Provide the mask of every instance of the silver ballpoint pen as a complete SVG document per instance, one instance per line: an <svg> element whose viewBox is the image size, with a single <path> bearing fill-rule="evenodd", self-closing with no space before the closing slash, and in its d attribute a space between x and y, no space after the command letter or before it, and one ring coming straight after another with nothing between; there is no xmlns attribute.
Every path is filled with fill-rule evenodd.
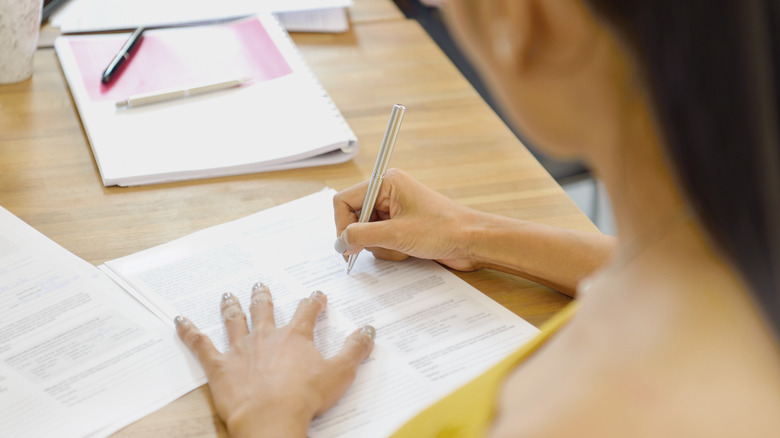
<svg viewBox="0 0 780 438"><path fill-rule="evenodd" d="M367 193L362 206L359 218L359 222L363 223L369 221L374 209L375 205L388 164L393 149L399 132L404 113L406 109L402 104L394 104L388 124L367 189ZM347 275L351 271L357 259L359 253L349 255L347 269Z"/></svg>

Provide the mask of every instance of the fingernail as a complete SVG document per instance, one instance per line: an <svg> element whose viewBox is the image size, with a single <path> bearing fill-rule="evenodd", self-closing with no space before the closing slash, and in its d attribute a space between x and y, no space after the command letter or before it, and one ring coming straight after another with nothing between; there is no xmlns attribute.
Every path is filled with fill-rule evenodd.
<svg viewBox="0 0 780 438"><path fill-rule="evenodd" d="M227 301L231 299L234 296L230 293L228 292L223 294L222 299L223 301Z"/></svg>
<svg viewBox="0 0 780 438"><path fill-rule="evenodd" d="M311 301L315 301L321 304L325 304L326 300L325 294L321 291L317 290L313 291L308 299Z"/></svg>
<svg viewBox="0 0 780 438"><path fill-rule="evenodd" d="M360 331L363 335L367 336L372 340L370 341L374 342L376 335L376 331L374 327L370 325L365 325L367 326L362 327Z"/></svg>
<svg viewBox="0 0 780 438"><path fill-rule="evenodd" d="M177 316L174 318L174 322L177 329L178 328L182 326L184 324L185 320L182 316Z"/></svg>
<svg viewBox="0 0 780 438"><path fill-rule="evenodd" d="M253 287L252 291L251 300L252 304L256 304L272 302L269 295L269 288L261 282L257 282Z"/></svg>
<svg viewBox="0 0 780 438"><path fill-rule="evenodd" d="M347 250L347 246L344 238L345 234L343 232L335 241L334 245L334 249L340 254L344 254Z"/></svg>

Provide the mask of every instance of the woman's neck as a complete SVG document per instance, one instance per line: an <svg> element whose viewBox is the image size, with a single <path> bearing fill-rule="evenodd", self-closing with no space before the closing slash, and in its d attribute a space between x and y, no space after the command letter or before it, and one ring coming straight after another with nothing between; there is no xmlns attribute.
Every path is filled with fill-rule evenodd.
<svg viewBox="0 0 780 438"><path fill-rule="evenodd" d="M635 91L635 96L626 100L624 122L613 144L606 144L588 157L595 170L602 180L612 200L618 233L618 248L612 260L596 275L605 281L597 299L616 299L615 294L620 294L626 305L643 306L651 301L668 303L671 307L688 308L692 302L695 309L717 295L727 300L745 304L749 302L748 296L737 272L713 244L689 205L686 196L677 184L671 167L664 154L657 127L640 92Z"/></svg>
<svg viewBox="0 0 780 438"><path fill-rule="evenodd" d="M635 91L636 97L627 99L623 123L612 144L606 144L589 157L595 171L603 182L612 202L619 243L615 261L634 257L635 252L640 251L653 241L661 238L668 229L689 218L691 213L683 195L676 183L670 166L664 156L657 128L640 93Z"/></svg>

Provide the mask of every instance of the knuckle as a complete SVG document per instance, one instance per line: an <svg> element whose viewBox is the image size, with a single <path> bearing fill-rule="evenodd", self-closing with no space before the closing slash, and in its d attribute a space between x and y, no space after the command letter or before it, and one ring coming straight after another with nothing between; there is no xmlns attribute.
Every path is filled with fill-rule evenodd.
<svg viewBox="0 0 780 438"><path fill-rule="evenodd" d="M233 321L237 320L242 321L240 320L246 321L246 315L239 309L234 307L227 309L223 312L224 319L227 321Z"/></svg>
<svg viewBox="0 0 780 438"><path fill-rule="evenodd" d="M236 298L234 297L229 297L231 298L224 299L221 304L221 308L223 312L226 312L231 309L240 308L240 304Z"/></svg>
<svg viewBox="0 0 780 438"><path fill-rule="evenodd" d="M301 304L302 316L316 317L325 307L326 305L324 302L317 299L311 298L306 298Z"/></svg>
<svg viewBox="0 0 780 438"><path fill-rule="evenodd" d="M224 301L223 302L221 308L222 313L225 314L231 313L236 311L240 311L240 306L237 300L231 298L231 299Z"/></svg>
<svg viewBox="0 0 780 438"><path fill-rule="evenodd" d="M212 360L209 367L210 375L210 380L219 379L228 374L229 374L229 368L225 360L221 357L217 357Z"/></svg>
<svg viewBox="0 0 780 438"><path fill-rule="evenodd" d="M291 330L297 333L308 333L312 332L313 328L313 324L309 320L302 318L297 318L290 321L289 326Z"/></svg>
<svg viewBox="0 0 780 438"><path fill-rule="evenodd" d="M251 305L271 305L273 304L271 295L270 290L264 286L254 287L251 296Z"/></svg>
<svg viewBox="0 0 780 438"><path fill-rule="evenodd" d="M272 307L273 303L271 299L268 295L261 293L257 293L252 296L251 300L251 304L256 306L261 305L268 305Z"/></svg>
<svg viewBox="0 0 780 438"><path fill-rule="evenodd" d="M367 351L371 349L373 345L373 341L367 336L359 332L352 336L351 339L354 345L358 348L363 351Z"/></svg>
<svg viewBox="0 0 780 438"><path fill-rule="evenodd" d="M397 168L391 168L386 171L385 175L385 179L390 178L391 180L395 180L404 178L408 177L405 171L401 169Z"/></svg>
<svg viewBox="0 0 780 438"><path fill-rule="evenodd" d="M185 343L191 347L191 348L196 349L201 346L202 346L205 340L205 336L201 333L199 331L189 330L189 332L185 334Z"/></svg>

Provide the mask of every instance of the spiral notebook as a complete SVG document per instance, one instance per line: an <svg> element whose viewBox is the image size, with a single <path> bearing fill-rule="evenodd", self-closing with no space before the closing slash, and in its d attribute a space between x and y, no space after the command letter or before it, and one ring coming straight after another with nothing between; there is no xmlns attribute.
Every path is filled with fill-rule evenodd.
<svg viewBox="0 0 780 438"><path fill-rule="evenodd" d="M303 59L292 41L276 19L270 15L259 15L247 19L214 25L151 30L145 32L140 44L120 74L107 87L101 84L100 75L127 39L129 34L110 34L58 37L55 47L105 185L129 186L340 163L351 159L359 149L357 139L338 109ZM116 102L138 94L224 81L232 79L247 79L241 86L191 97L131 108L118 108Z"/></svg>

